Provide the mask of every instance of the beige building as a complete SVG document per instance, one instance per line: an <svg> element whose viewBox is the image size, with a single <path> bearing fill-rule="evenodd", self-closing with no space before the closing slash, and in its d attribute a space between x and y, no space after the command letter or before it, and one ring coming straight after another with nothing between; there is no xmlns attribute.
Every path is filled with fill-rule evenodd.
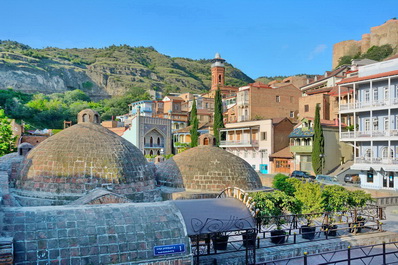
<svg viewBox="0 0 398 265"><path fill-rule="evenodd" d="M232 123L226 123L225 128L220 130L221 134L225 136L225 140L220 141L220 147L224 148L228 151L240 157L250 164L255 170L265 174L271 173L269 155L270 155L288 146L289 142L288 137L294 126L288 118L276 118L270 119Z"/></svg>

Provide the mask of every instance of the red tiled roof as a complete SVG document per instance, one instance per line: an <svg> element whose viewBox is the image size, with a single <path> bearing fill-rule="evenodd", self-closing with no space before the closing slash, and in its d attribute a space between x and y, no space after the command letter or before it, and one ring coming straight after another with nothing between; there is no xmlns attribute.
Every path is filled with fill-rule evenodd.
<svg viewBox="0 0 398 265"><path fill-rule="evenodd" d="M171 100L176 101L183 101L185 100L180 97L174 96L165 96L167 97Z"/></svg>
<svg viewBox="0 0 398 265"><path fill-rule="evenodd" d="M267 88L272 89L272 87L268 85L258 81L257 82L251 83L250 82L249 86L254 87L263 88Z"/></svg>
<svg viewBox="0 0 398 265"><path fill-rule="evenodd" d="M373 79L390 76L397 75L398 75L398 70L393 70L395 71L391 71L377 74L361 77L358 77L348 78L341 81L336 84L344 84L348 83L361 81L366 80Z"/></svg>
<svg viewBox="0 0 398 265"><path fill-rule="evenodd" d="M116 127L114 128L106 128L109 130L115 133L119 136L122 136L126 130L126 128L124 127Z"/></svg>
<svg viewBox="0 0 398 265"><path fill-rule="evenodd" d="M331 96L338 96L339 93L338 86L335 86L328 94ZM341 95L344 95L348 93L348 89L345 87L341 87L340 90ZM350 92L352 95L352 90Z"/></svg>
<svg viewBox="0 0 398 265"><path fill-rule="evenodd" d="M308 95L318 94L321 93L330 92L333 88L334 87L326 87L324 88L318 89L311 91L305 93Z"/></svg>
<svg viewBox="0 0 398 265"><path fill-rule="evenodd" d="M291 158L295 157L293 155L290 151L290 146L286 147L270 155L270 157L275 158Z"/></svg>

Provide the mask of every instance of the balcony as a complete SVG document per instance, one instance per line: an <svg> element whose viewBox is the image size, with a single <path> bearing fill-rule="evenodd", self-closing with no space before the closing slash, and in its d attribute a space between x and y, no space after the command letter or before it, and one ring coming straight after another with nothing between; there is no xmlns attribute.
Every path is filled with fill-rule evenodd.
<svg viewBox="0 0 398 265"><path fill-rule="evenodd" d="M349 139L367 137L385 137L398 136L398 129L392 129L394 130L380 131L360 131L352 132L354 131L346 132L341 132L341 138L347 138Z"/></svg>
<svg viewBox="0 0 398 265"><path fill-rule="evenodd" d="M375 108L375 109L379 108L392 107L398 107L398 98L392 98L391 100L383 101L385 100L374 101L362 102L358 102L345 104L341 104L340 107L340 111L345 112L353 111L358 110L366 110Z"/></svg>
<svg viewBox="0 0 398 265"><path fill-rule="evenodd" d="M248 106L249 104L249 99L247 98L241 98L243 99L238 99L237 102L237 106Z"/></svg>
<svg viewBox="0 0 398 265"><path fill-rule="evenodd" d="M290 152L297 153L311 153L312 151L312 145L291 145L290 148Z"/></svg>
<svg viewBox="0 0 398 265"><path fill-rule="evenodd" d="M155 144L145 143L144 146L146 148L164 148L164 144Z"/></svg>
<svg viewBox="0 0 398 265"><path fill-rule="evenodd" d="M398 165L398 158L382 158L378 157L374 158L362 157L357 157L353 160L357 164L381 164L385 165L390 164Z"/></svg>
<svg viewBox="0 0 398 265"><path fill-rule="evenodd" d="M258 147L259 145L258 141L256 140L229 140L227 141L220 141L220 147Z"/></svg>

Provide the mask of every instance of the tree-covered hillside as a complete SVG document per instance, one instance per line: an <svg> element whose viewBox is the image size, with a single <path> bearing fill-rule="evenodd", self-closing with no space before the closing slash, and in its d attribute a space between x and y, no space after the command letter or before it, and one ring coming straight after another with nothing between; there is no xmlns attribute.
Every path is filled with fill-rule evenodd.
<svg viewBox="0 0 398 265"><path fill-rule="evenodd" d="M0 41L0 89L13 88L19 91L30 93L41 93L48 94L70 90L79 89L85 92L92 98L105 98L111 96L120 96L133 87L147 90L151 89L166 92L204 92L210 88L211 81L210 60L195 60L184 58L173 58L158 52L152 47L131 47L127 45L111 46L104 48L63 49L52 47L41 49L32 49L27 45L12 41ZM226 63L226 85L240 86L254 81L238 69Z"/></svg>

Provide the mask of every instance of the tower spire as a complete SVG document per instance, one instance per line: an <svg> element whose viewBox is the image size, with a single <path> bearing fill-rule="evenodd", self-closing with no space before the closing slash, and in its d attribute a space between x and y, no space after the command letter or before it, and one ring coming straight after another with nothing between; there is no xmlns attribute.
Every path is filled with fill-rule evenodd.
<svg viewBox="0 0 398 265"><path fill-rule="evenodd" d="M212 83L211 90L217 90L219 86L220 87L223 87L225 84L225 60L221 58L220 54L216 52L214 59L211 60L212 64L211 66L212 76Z"/></svg>

